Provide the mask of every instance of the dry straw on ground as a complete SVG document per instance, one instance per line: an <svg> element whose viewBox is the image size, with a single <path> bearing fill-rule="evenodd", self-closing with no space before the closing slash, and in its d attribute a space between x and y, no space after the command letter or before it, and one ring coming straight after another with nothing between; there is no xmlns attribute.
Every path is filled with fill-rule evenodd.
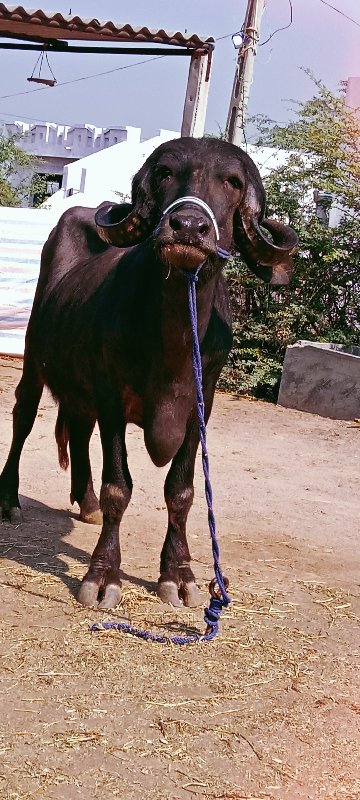
<svg viewBox="0 0 360 800"><path fill-rule="evenodd" d="M303 581L296 584L298 602L290 601L285 594L268 586L245 594L233 587L233 602L223 621L220 637L211 645L198 645L182 649L169 645L150 645L116 632L89 633L89 623L95 618L67 597L59 577L24 567L14 567L10 579L1 580L3 591L17 602L2 628L3 704L12 711L12 725L0 742L3 764L0 775L1 800L27 800L31 797L67 798L91 792L91 797L184 797L189 795L216 798L294 798L299 797L356 798L357 786L350 774L333 775L329 756L330 730L323 724L319 738L319 719L338 710L357 721L350 727L344 764L357 759L355 730L359 721L359 709L350 686L349 654L329 652L333 628L341 628L345 639L359 622L354 598L338 589ZM144 588L127 585L124 590L122 608L106 616L110 619L126 617L134 624L170 634L202 628L202 611L167 609ZM309 794L310 777L299 765L311 748L327 761L326 794ZM299 605L303 593L315 616L315 625ZM253 775L262 793L250 794Z"/></svg>
<svg viewBox="0 0 360 800"><path fill-rule="evenodd" d="M107 617L80 608L74 598L99 532L77 521L67 503L69 479L58 470L53 439L55 410L46 397L22 458L22 486L26 523L16 530L5 524L0 527L1 550L0 579L2 610L0 636L0 800L182 800L193 797L229 800L358 800L360 794L360 716L359 699L360 629L358 509L358 426L217 396L208 435L223 567L230 579L233 604L223 616L220 635L213 643L179 648L169 645L151 645L117 632L90 634L90 623ZM145 457L140 433L131 428L128 439L134 494L122 524L124 587L122 607L107 615L108 619L130 619L134 625L170 634L203 628L203 611L166 609L153 593L166 519L163 497L164 472L153 469ZM212 577L201 471L196 476L196 499L189 522L189 541L205 604L207 582ZM14 386L20 376L15 364L0 361L1 394L0 441L1 453L8 447ZM102 472L95 438L93 459L95 476Z"/></svg>

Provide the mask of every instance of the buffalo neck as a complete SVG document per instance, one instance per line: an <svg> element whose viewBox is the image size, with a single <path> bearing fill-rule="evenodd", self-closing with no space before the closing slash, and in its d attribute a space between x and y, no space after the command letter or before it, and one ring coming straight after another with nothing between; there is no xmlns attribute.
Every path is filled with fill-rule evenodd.
<svg viewBox="0 0 360 800"><path fill-rule="evenodd" d="M188 365L192 357L192 336L188 292L188 283L189 279L186 274L176 268L172 268L167 278L162 278L161 287L161 328L163 355L165 369L171 372L182 372ZM204 269L204 274L199 276L196 286L197 316L198 322L198 334L200 345L204 338L208 327L213 307L220 271L213 273L208 278Z"/></svg>

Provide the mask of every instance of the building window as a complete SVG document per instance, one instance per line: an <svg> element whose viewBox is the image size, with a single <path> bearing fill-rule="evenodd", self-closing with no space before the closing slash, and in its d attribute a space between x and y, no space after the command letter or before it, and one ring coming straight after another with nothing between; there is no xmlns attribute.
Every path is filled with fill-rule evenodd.
<svg viewBox="0 0 360 800"><path fill-rule="evenodd" d="M40 132L39 137L41 139L43 139L44 135L44 133L42 132Z"/></svg>
<svg viewBox="0 0 360 800"><path fill-rule="evenodd" d="M105 144L106 147L109 143L109 136L105 136L104 140Z"/></svg>
<svg viewBox="0 0 360 800"><path fill-rule="evenodd" d="M81 142L81 134L79 134L78 137L78 141Z"/></svg>
<svg viewBox="0 0 360 800"><path fill-rule="evenodd" d="M116 135L114 138L114 142L115 144L118 143L118 138Z"/></svg>
<svg viewBox="0 0 360 800"><path fill-rule="evenodd" d="M40 179L39 184L38 192L33 195L33 206L38 207L42 203L50 196L61 188L62 184L63 176L60 174L51 174L37 173L36 177Z"/></svg>
<svg viewBox="0 0 360 800"><path fill-rule="evenodd" d="M60 186L60 185L58 181L48 181L46 185L46 193L49 197L50 196L59 190Z"/></svg>

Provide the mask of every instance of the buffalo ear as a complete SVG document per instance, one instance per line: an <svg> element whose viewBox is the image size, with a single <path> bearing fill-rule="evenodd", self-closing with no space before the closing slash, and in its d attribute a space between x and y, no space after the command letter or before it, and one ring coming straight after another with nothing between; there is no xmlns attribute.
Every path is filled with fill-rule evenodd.
<svg viewBox="0 0 360 800"><path fill-rule="evenodd" d="M290 227L278 221L267 218L263 219L263 212L265 197L262 185L258 187L259 191L250 183L241 207L235 212L234 221L234 242L246 264L261 279L273 285L288 284L292 275L293 265L293 255L296 250L298 238L294 230ZM272 238L267 237L260 226L268 230Z"/></svg>
<svg viewBox="0 0 360 800"><path fill-rule="evenodd" d="M111 203L102 203L95 212L95 221L100 238L107 243L123 248L131 247L145 240L150 234L157 220L149 184L149 167L147 161L134 177L132 185L132 202L119 204Z"/></svg>

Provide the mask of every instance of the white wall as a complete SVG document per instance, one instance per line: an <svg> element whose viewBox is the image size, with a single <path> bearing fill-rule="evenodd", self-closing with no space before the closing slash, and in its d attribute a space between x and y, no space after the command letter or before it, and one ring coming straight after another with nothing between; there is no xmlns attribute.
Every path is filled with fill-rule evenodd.
<svg viewBox="0 0 360 800"><path fill-rule="evenodd" d="M154 137L141 142L141 129L127 126L127 136L125 141L88 156L68 165L65 169L62 189L51 198L50 204L59 208L62 200L65 208L69 203L65 202L68 197L76 195L76 204L94 206L105 200L119 201L130 196L132 178L149 155L162 143L180 136L179 132L160 130Z"/></svg>
<svg viewBox="0 0 360 800"><path fill-rule="evenodd" d="M24 348L25 332L32 305L39 272L41 251L44 243L58 219L58 213L41 209L28 209L0 207L0 352L10 354L23 354Z"/></svg>

